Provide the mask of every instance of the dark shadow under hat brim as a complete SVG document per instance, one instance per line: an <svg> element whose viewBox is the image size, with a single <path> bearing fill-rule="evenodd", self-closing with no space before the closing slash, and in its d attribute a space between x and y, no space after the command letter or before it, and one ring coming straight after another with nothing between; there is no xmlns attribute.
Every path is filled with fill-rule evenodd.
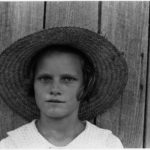
<svg viewBox="0 0 150 150"><path fill-rule="evenodd" d="M27 78L27 74L30 61L31 61L33 56L43 48L50 45L62 44L66 44L79 49L89 57L92 61L97 72L96 76L96 80L95 95L91 98L89 102L85 101L81 101L79 112L79 118L82 120L89 120L103 112L113 104L119 97L122 93L124 89L127 82L128 74L128 70L127 65L125 60L118 50L107 40L104 37L86 29L79 28L73 27L61 27L57 28L53 28L45 30L32 34L21 39L17 41L7 48L0 56L0 95L7 104L10 107L16 112L22 116L29 121L38 117L39 115L39 111L35 103L34 99L28 97L25 88L24 84Z"/></svg>

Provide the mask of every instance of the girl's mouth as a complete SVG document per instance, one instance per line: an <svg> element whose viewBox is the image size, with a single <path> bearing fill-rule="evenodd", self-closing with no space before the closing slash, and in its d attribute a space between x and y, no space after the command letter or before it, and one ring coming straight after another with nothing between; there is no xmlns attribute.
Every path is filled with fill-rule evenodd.
<svg viewBox="0 0 150 150"><path fill-rule="evenodd" d="M55 99L49 99L51 100L47 100L47 102L56 103L65 103L65 101L63 101Z"/></svg>

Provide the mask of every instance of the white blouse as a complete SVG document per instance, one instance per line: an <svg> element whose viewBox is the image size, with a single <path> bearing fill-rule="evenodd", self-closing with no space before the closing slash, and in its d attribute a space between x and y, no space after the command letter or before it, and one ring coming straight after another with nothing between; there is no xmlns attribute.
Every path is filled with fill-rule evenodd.
<svg viewBox="0 0 150 150"><path fill-rule="evenodd" d="M57 147L52 144L48 141L41 135L37 129L35 124L35 120L33 120L33 121L18 128L7 133L9 135L6 138L1 140L0 143L0 148L45 148L55 148L53 149L63 148L67 149L74 148L86 148L90 149L93 148L123 148L123 146L120 140L114 135L113 135L111 131L104 129L98 127L94 125L87 121L86 122L86 126L84 131L79 134L76 138L67 145L62 147Z"/></svg>

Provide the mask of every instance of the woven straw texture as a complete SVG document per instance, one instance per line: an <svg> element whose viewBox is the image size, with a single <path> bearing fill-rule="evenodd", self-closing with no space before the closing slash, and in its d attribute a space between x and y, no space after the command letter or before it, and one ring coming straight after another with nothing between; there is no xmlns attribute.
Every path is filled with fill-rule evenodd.
<svg viewBox="0 0 150 150"><path fill-rule="evenodd" d="M29 98L26 91L25 82L28 78L28 69L33 56L37 53L40 49L49 45L58 44L67 44L79 49L89 57L90 57L93 63L96 70L96 85L94 90L94 94L89 102L83 100L80 104L79 115L80 120L89 120L101 113L102 113L114 103L119 97L122 93L124 89L127 82L128 72L127 65L125 60L118 50L107 40L104 37L86 29L79 28L73 27L60 27L58 28L53 28L45 30L32 34L21 39L17 41L7 48L0 56L0 95L10 108L11 108L16 112L29 121L34 119L39 116L39 111L35 103L35 99Z"/></svg>

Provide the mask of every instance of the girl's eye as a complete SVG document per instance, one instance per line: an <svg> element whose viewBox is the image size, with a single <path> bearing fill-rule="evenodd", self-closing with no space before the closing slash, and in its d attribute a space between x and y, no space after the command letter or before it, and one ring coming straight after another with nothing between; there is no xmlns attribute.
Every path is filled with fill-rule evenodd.
<svg viewBox="0 0 150 150"><path fill-rule="evenodd" d="M38 80L45 83L48 82L52 81L51 80L51 79L52 78L48 77L44 76L46 77L42 76L44 77L39 77Z"/></svg>
<svg viewBox="0 0 150 150"><path fill-rule="evenodd" d="M78 80L76 78L72 77L63 77L62 80L67 83L72 82Z"/></svg>

